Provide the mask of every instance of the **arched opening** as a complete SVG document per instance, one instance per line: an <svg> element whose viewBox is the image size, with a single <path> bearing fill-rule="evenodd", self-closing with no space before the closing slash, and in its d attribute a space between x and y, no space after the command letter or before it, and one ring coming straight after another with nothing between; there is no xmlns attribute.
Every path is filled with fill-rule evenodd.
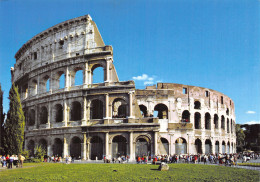
<svg viewBox="0 0 260 182"><path fill-rule="evenodd" d="M199 101L195 101L194 104L194 109L201 109L201 103Z"/></svg>
<svg viewBox="0 0 260 182"><path fill-rule="evenodd" d="M219 141L216 141L215 144L215 154L219 154Z"/></svg>
<svg viewBox="0 0 260 182"><path fill-rule="evenodd" d="M169 143L167 139L165 138L160 138L159 149L159 153L162 155L168 155L169 153Z"/></svg>
<svg viewBox="0 0 260 182"><path fill-rule="evenodd" d="M83 72L82 68L78 67L74 69L71 73L71 78L70 76L71 80L71 86L75 86L82 85L83 83Z"/></svg>
<svg viewBox="0 0 260 182"><path fill-rule="evenodd" d="M196 153L198 154L202 154L202 143L200 139L196 139L195 141L195 145Z"/></svg>
<svg viewBox="0 0 260 182"><path fill-rule="evenodd" d="M233 120L231 118L231 133L233 133L233 126L234 128Z"/></svg>
<svg viewBox="0 0 260 182"><path fill-rule="evenodd" d="M50 90L50 79L47 79L46 83L45 86L46 84L45 88L46 92L49 92Z"/></svg>
<svg viewBox="0 0 260 182"><path fill-rule="evenodd" d="M211 117L209 113L206 113L205 116L205 129L210 130L211 128L211 124L210 119L211 121Z"/></svg>
<svg viewBox="0 0 260 182"><path fill-rule="evenodd" d="M225 141L223 141L222 144L222 154L226 153Z"/></svg>
<svg viewBox="0 0 260 182"><path fill-rule="evenodd" d="M226 115L229 115L229 108L227 108L226 111Z"/></svg>
<svg viewBox="0 0 260 182"><path fill-rule="evenodd" d="M73 137L71 141L70 148L70 153L71 157L78 159L82 158L81 157L81 141L79 137Z"/></svg>
<svg viewBox="0 0 260 182"><path fill-rule="evenodd" d="M94 67L93 65L92 72L92 84L97 83L103 83L105 79L104 78L104 68L100 65L95 65Z"/></svg>
<svg viewBox="0 0 260 182"><path fill-rule="evenodd" d="M65 74L63 73L62 72L60 76L59 77L59 81L58 79L59 85L59 89L61 89L65 88Z"/></svg>
<svg viewBox="0 0 260 182"><path fill-rule="evenodd" d="M96 99L91 101L90 115L90 119L103 119L103 102L100 100Z"/></svg>
<svg viewBox="0 0 260 182"><path fill-rule="evenodd" d="M112 157L116 158L120 156L126 156L127 152L127 143L126 138L120 135L117 136L116 135L113 139L112 144Z"/></svg>
<svg viewBox="0 0 260 182"><path fill-rule="evenodd" d="M201 129L201 114L197 112L194 114L195 124L195 129Z"/></svg>
<svg viewBox="0 0 260 182"><path fill-rule="evenodd" d="M227 117L227 133L231 132L230 131L229 119Z"/></svg>
<svg viewBox="0 0 260 182"><path fill-rule="evenodd" d="M168 119L168 107L164 104L158 104L154 107L154 111L157 111L158 113L158 115L154 117L158 117L160 119Z"/></svg>
<svg viewBox="0 0 260 182"><path fill-rule="evenodd" d="M41 139L39 142L39 147L40 145L42 149L47 153L47 141L45 139Z"/></svg>
<svg viewBox="0 0 260 182"><path fill-rule="evenodd" d="M190 112L188 110L184 110L182 114L182 120L181 121L186 123L190 122Z"/></svg>
<svg viewBox="0 0 260 182"><path fill-rule="evenodd" d="M118 98L114 100L112 105L113 113L113 118L126 118L127 116L127 111L128 107L127 106L127 102L124 100L120 98Z"/></svg>
<svg viewBox="0 0 260 182"><path fill-rule="evenodd" d="M221 127L224 131L225 129L225 119L223 115L221 117Z"/></svg>
<svg viewBox="0 0 260 182"><path fill-rule="evenodd" d="M230 149L230 153L233 153L233 144L234 146L233 142L231 142Z"/></svg>
<svg viewBox="0 0 260 182"><path fill-rule="evenodd" d="M42 108L41 106L40 117L40 124L46 124L48 121L48 111L46 107L44 105Z"/></svg>
<svg viewBox="0 0 260 182"><path fill-rule="evenodd" d="M91 138L90 145L90 159L93 160L97 160L95 159L102 160L103 154L103 142L101 138L97 136L95 136Z"/></svg>
<svg viewBox="0 0 260 182"><path fill-rule="evenodd" d="M151 153L150 139L148 137L144 136L139 136L136 140L135 152L135 156L144 156L142 155L149 156Z"/></svg>
<svg viewBox="0 0 260 182"><path fill-rule="evenodd" d="M212 152L212 145L211 140L207 139L206 139L205 144L205 154L211 154Z"/></svg>
<svg viewBox="0 0 260 182"><path fill-rule="evenodd" d="M227 153L230 154L230 142L228 142L227 145Z"/></svg>
<svg viewBox="0 0 260 182"><path fill-rule="evenodd" d="M61 139L57 138L55 138L54 143L52 147L53 147L53 155L56 156L62 156L63 150L63 143Z"/></svg>
<svg viewBox="0 0 260 182"><path fill-rule="evenodd" d="M29 156L34 156L35 142L32 140L31 139L28 143L27 148L29 152Z"/></svg>
<svg viewBox="0 0 260 182"><path fill-rule="evenodd" d="M69 119L72 121L76 121L81 120L81 105L78 101L74 101L72 104L72 108L70 114L71 118Z"/></svg>
<svg viewBox="0 0 260 182"><path fill-rule="evenodd" d="M62 122L63 120L63 108L61 104L56 104L55 107L55 113L54 111L55 115L55 122Z"/></svg>
<svg viewBox="0 0 260 182"><path fill-rule="evenodd" d="M29 118L28 125L31 126L35 125L35 110L33 109L31 109L29 113Z"/></svg>
<svg viewBox="0 0 260 182"><path fill-rule="evenodd" d="M140 110L143 117L148 117L147 108L147 107L143 105L139 105Z"/></svg>
<svg viewBox="0 0 260 182"><path fill-rule="evenodd" d="M214 123L215 129L218 129L218 121L219 119L217 114L214 114Z"/></svg>
<svg viewBox="0 0 260 182"><path fill-rule="evenodd" d="M175 145L175 153L179 155L180 154L186 154L187 152L187 143L185 139L183 138L178 138L177 140L176 138Z"/></svg>

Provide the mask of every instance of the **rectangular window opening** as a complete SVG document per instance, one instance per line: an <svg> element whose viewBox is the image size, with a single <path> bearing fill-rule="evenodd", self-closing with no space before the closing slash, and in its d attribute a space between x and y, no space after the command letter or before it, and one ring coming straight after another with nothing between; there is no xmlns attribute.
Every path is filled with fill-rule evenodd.
<svg viewBox="0 0 260 182"><path fill-rule="evenodd" d="M209 91L205 91L205 97L209 97Z"/></svg>
<svg viewBox="0 0 260 182"><path fill-rule="evenodd" d="M34 52L33 56L34 54L34 60L37 60L37 52Z"/></svg>
<svg viewBox="0 0 260 182"><path fill-rule="evenodd" d="M221 104L223 104L223 96L221 96Z"/></svg>
<svg viewBox="0 0 260 182"><path fill-rule="evenodd" d="M187 94L187 88L183 87L183 94Z"/></svg>

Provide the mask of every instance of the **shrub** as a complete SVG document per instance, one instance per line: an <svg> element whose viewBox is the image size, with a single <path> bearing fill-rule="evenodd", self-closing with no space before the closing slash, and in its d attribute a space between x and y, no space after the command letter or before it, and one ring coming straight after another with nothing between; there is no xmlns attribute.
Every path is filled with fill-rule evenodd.
<svg viewBox="0 0 260 182"><path fill-rule="evenodd" d="M44 159L44 155L46 155L46 151L40 146L36 146L35 149L35 158L40 160L41 161L45 160Z"/></svg>

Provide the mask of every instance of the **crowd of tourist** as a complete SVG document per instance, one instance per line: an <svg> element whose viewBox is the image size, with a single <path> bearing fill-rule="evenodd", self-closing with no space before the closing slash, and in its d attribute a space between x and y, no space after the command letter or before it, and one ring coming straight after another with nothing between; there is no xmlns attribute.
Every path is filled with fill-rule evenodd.
<svg viewBox="0 0 260 182"><path fill-rule="evenodd" d="M5 167L9 169L12 169L14 167L18 168L19 167L23 167L23 163L25 159L25 157L21 155L17 156L18 155L0 155L0 161L3 168L5 168Z"/></svg>

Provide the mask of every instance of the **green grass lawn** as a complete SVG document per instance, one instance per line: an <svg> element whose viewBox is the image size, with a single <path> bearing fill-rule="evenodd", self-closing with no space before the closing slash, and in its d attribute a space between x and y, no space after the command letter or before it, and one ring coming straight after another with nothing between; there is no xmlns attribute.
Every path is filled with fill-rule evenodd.
<svg viewBox="0 0 260 182"><path fill-rule="evenodd" d="M25 165L23 168L0 171L0 181L76 181L186 181L236 181L259 181L259 171L248 170L244 169L233 168L222 166L199 165L191 164L170 164L170 171L157 171L158 166L152 165L123 164L68 164L70 165L63 164L45 163L35 164L31 163Z"/></svg>
<svg viewBox="0 0 260 182"><path fill-rule="evenodd" d="M260 163L238 163L239 166L251 166L260 167Z"/></svg>

